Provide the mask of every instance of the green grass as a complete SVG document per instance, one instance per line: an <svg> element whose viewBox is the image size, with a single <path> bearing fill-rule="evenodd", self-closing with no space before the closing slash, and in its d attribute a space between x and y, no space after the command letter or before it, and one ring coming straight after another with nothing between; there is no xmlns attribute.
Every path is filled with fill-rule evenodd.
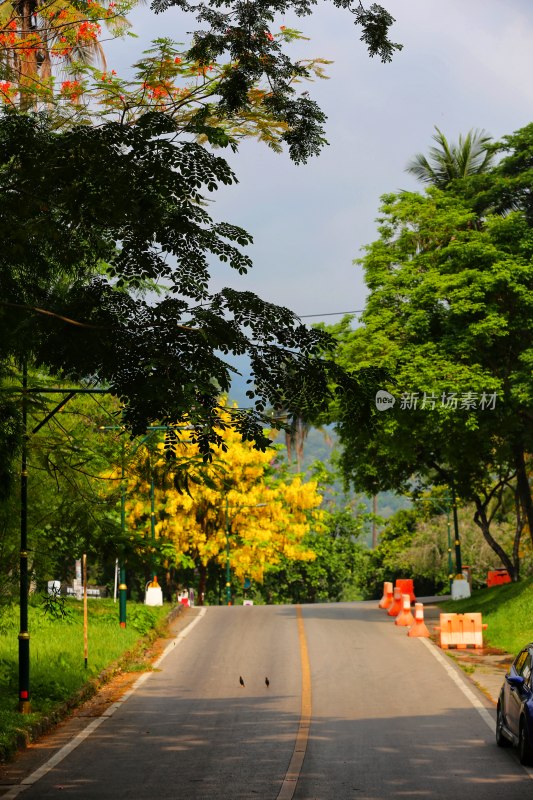
<svg viewBox="0 0 533 800"><path fill-rule="evenodd" d="M126 629L120 628L118 618L118 605L111 600L88 600L88 667L84 667L83 602L69 599L65 604L66 617L53 620L45 613L39 601L31 603L29 611L30 647L30 679L32 714L22 715L18 712L18 608L2 609L0 619L0 761L12 755L17 747L17 741L25 738L34 726L48 716L56 714L69 702L75 703L84 691L89 696L95 689L97 676L122 658L122 669L138 670L140 656L150 640L163 629L169 607L149 607L128 602Z"/></svg>
<svg viewBox="0 0 533 800"><path fill-rule="evenodd" d="M524 645L533 640L533 578L524 581L473 591L472 597L464 600L448 601L439 604L440 609L446 613L482 612L482 622L488 626L484 633L484 643L512 654L517 653Z"/></svg>

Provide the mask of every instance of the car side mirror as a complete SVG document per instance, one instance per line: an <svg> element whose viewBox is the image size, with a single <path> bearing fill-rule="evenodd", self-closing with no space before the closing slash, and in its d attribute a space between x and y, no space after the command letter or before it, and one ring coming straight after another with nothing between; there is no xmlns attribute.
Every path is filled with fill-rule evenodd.
<svg viewBox="0 0 533 800"><path fill-rule="evenodd" d="M522 676L510 675L506 675L506 682L512 687L510 688L519 689L523 688L524 684L524 679Z"/></svg>

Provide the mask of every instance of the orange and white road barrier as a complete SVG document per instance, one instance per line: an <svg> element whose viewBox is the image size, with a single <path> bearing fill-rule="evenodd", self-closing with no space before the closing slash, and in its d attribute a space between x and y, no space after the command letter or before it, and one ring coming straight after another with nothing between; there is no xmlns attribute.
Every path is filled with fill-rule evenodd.
<svg viewBox="0 0 533 800"><path fill-rule="evenodd" d="M400 588L394 588L393 597L393 602L387 611L387 615L396 617L402 609L402 594Z"/></svg>
<svg viewBox="0 0 533 800"><path fill-rule="evenodd" d="M487 628L487 624L482 624L482 614L478 612L473 613L457 614L440 614L440 624L437 628L440 632L440 645L442 649L447 649L454 646L458 649L465 649L469 646L479 649L483 647L483 630Z"/></svg>
<svg viewBox="0 0 533 800"><path fill-rule="evenodd" d="M415 603L414 624L408 629L407 635L411 637L424 637L429 638L430 634L428 629L424 621L424 611L422 603Z"/></svg>
<svg viewBox="0 0 533 800"><path fill-rule="evenodd" d="M408 594L402 594L402 608L400 612L397 616L395 620L395 625L404 626L412 626L414 622L414 618L411 611L410 606L410 598Z"/></svg>
<svg viewBox="0 0 533 800"><path fill-rule="evenodd" d="M410 598L410 602L414 603L416 599L414 591L414 583L412 579L397 579L395 583L395 588L399 588L402 594L408 594Z"/></svg>
<svg viewBox="0 0 533 800"><path fill-rule="evenodd" d="M384 582L383 589L383 595L380 602L378 608L389 609L393 602L393 586L392 582Z"/></svg>
<svg viewBox="0 0 533 800"><path fill-rule="evenodd" d="M491 587L496 585L500 585L511 582L511 578L508 571L505 569L495 569L497 570L488 571L487 576L487 587Z"/></svg>

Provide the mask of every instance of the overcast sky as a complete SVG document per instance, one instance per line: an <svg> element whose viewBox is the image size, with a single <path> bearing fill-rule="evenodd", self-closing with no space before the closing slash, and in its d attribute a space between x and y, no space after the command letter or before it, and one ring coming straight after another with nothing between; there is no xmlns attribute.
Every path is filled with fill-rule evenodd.
<svg viewBox="0 0 533 800"><path fill-rule="evenodd" d="M419 187L403 170L414 153L428 150L436 124L451 141L472 128L482 128L497 138L533 121L533 3L525 0L380 0L396 19L391 38L405 46L389 65L370 59L349 14L319 0L314 16L302 19L282 18L279 23L297 27L311 39L290 49L301 57L319 56L335 61L328 69L330 79L313 84L308 89L329 117L326 126L329 147L306 165L294 166L286 154L278 156L256 142L246 142L230 161L239 179L239 185L219 190L211 212L214 218L241 225L255 237L250 251L255 266L246 278L238 278L225 264L214 268L214 289L226 285L257 292L263 299L284 305L301 315L322 315L328 323L340 318L324 315L363 308L366 294L361 268L352 264L364 245L375 239L379 198L385 192ZM139 39L126 39L106 46L109 64L122 74L154 37L165 36L187 43L187 32L196 29L195 20L172 10L157 16L145 5L130 16Z"/></svg>

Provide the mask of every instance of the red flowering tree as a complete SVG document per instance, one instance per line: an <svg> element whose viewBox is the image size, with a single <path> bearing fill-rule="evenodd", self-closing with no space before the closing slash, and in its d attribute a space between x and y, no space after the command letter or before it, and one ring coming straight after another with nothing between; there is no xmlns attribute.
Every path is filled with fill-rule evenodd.
<svg viewBox="0 0 533 800"><path fill-rule="evenodd" d="M43 0L7 0L0 5L0 98L6 103L26 109L34 106L38 100L49 102L53 91L54 75L73 62L106 64L99 37L104 23L114 35L119 35L127 26L125 15L134 4L133 0ZM75 92L69 95L74 99Z"/></svg>

